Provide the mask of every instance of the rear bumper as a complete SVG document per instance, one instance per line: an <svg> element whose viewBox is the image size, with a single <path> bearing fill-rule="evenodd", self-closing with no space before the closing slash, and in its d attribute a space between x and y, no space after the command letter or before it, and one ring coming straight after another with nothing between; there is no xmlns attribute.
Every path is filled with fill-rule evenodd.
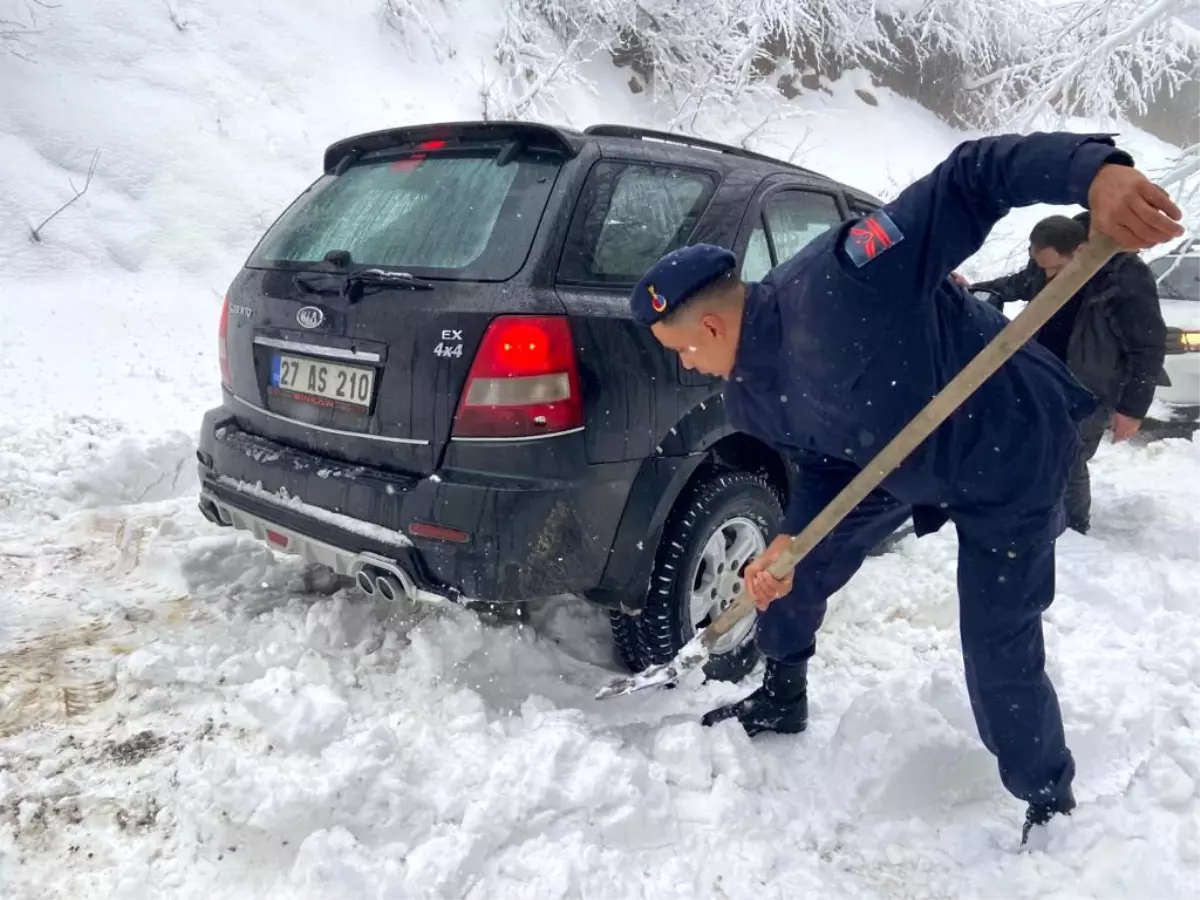
<svg viewBox="0 0 1200 900"><path fill-rule="evenodd" d="M1162 385L1157 388L1155 394L1156 399L1170 406L1185 410L1200 407L1200 353L1191 353L1169 354L1164 358L1163 369L1170 381L1170 385Z"/></svg>
<svg viewBox="0 0 1200 900"><path fill-rule="evenodd" d="M383 560L411 581L418 598L507 602L568 593L589 593L600 583L636 471L636 462L579 466L580 478L509 478L472 472L446 472L424 477L347 464L280 444L241 429L227 410L218 408L205 415L198 452L201 485L200 506L209 521L245 530L274 547L323 564L346 576L356 577L368 560ZM412 536L414 521L462 531L457 542Z"/></svg>
<svg viewBox="0 0 1200 900"><path fill-rule="evenodd" d="M423 569L419 556L409 547L390 544L377 548L380 552L368 549L355 551L338 544L346 537L334 528L320 529L321 524L288 508L210 481L201 491L199 505L202 513L212 523L245 531L283 551L297 555L309 562L325 565L338 574L351 578L374 594L379 579L388 576L394 578L404 596L415 602L457 602L463 599L455 590L435 587Z"/></svg>

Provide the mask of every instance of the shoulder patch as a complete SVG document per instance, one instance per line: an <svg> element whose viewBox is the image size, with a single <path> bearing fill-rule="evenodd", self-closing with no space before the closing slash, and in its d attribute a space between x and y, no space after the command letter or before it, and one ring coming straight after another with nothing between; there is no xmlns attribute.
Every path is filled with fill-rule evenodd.
<svg viewBox="0 0 1200 900"><path fill-rule="evenodd" d="M852 226L846 234L843 244L843 248L854 265L860 268L896 244L903 240L903 235L896 224L884 210L880 209L873 212Z"/></svg>

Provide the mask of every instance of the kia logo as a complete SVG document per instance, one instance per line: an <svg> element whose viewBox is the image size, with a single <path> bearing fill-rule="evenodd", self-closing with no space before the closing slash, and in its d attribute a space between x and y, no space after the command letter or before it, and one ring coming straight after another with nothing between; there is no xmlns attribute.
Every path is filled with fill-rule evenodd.
<svg viewBox="0 0 1200 900"><path fill-rule="evenodd" d="M309 329L317 328L324 322L325 318L323 311L319 308L314 306L307 306L300 309L296 314L297 322L303 327Z"/></svg>

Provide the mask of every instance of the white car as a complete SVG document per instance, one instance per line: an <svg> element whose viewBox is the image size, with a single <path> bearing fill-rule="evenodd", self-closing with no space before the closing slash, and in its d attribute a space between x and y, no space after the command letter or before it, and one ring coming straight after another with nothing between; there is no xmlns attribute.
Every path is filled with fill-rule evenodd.
<svg viewBox="0 0 1200 900"><path fill-rule="evenodd" d="M1169 253L1150 262L1149 266L1157 281L1163 318L1168 328L1162 376L1155 394L1156 406L1162 404L1169 419L1200 419L1200 239L1191 239L1175 248Z"/></svg>

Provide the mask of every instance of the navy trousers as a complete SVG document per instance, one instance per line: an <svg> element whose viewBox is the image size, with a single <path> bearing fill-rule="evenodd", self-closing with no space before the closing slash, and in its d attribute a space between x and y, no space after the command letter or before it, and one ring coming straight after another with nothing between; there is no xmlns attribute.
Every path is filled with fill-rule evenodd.
<svg viewBox="0 0 1200 900"><path fill-rule="evenodd" d="M1024 528L1009 534L970 517L958 518L950 511L959 535L958 584L961 637L967 688L979 733L984 745L997 759L1002 783L1013 795L1028 802L1051 803L1067 793L1074 775L1074 763L1066 744L1057 696L1046 673L1041 617L1053 600L1055 588L1055 539L1060 529L1048 520L1045 528ZM912 509L879 490L868 497L796 567L793 592L771 604L759 617L756 640L765 657L787 665L800 662L814 655L816 634L826 613L827 600L859 570L868 552L907 520Z"/></svg>

